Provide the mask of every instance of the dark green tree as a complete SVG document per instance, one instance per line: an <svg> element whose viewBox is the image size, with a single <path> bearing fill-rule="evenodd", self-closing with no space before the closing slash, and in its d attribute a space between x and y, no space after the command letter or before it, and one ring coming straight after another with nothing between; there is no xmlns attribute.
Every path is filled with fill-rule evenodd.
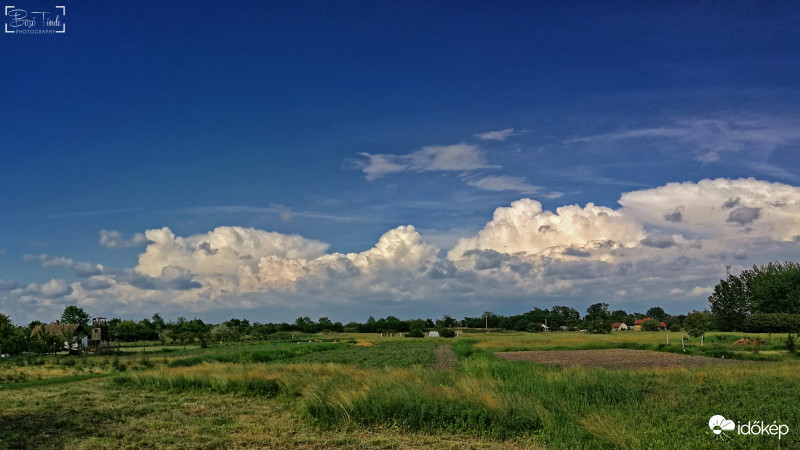
<svg viewBox="0 0 800 450"><path fill-rule="evenodd" d="M710 315L706 312L704 312L695 310L686 316L685 325L686 328L690 333L692 330L696 330L704 332L710 330L711 320Z"/></svg>
<svg viewBox="0 0 800 450"><path fill-rule="evenodd" d="M751 303L747 292L746 285L742 278L730 274L727 280L722 280L715 286L714 291L709 298L710 307L713 318L713 324L715 329L722 331L732 331L739 328L746 318L751 312Z"/></svg>
<svg viewBox="0 0 800 450"><path fill-rule="evenodd" d="M595 303L590 306L587 310L587 314L584 318L589 321L597 319L601 319L606 320L610 318L610 315L608 309L609 305L606 303Z"/></svg>
<svg viewBox="0 0 800 450"><path fill-rule="evenodd" d="M27 350L27 337L29 333L25 328L14 325L8 316L0 313L0 354L8 353L11 354L18 354Z"/></svg>
<svg viewBox="0 0 800 450"><path fill-rule="evenodd" d="M551 328L554 328L562 326L566 326L570 328L577 327L581 319L579 311L573 308L565 306L554 306L551 310L551 318L552 324L549 324Z"/></svg>
<svg viewBox="0 0 800 450"><path fill-rule="evenodd" d="M65 308L62 314L60 319L61 323L70 324L80 324L84 325L88 324L90 318L89 314L79 307L75 305L70 305Z"/></svg>
<svg viewBox="0 0 800 450"><path fill-rule="evenodd" d="M646 315L654 319L659 322L666 321L668 314L660 307L652 307L646 311Z"/></svg>

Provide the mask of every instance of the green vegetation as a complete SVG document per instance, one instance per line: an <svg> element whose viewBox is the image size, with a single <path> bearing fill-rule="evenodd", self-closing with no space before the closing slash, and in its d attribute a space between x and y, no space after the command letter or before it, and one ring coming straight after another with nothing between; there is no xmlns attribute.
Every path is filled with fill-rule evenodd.
<svg viewBox="0 0 800 450"><path fill-rule="evenodd" d="M701 339L670 332L669 346L666 332L615 332L611 334L561 333L475 333L472 338L438 339L382 338L374 334L342 334L333 342L217 344L202 349L197 346L152 347L152 352L130 347L115 355L18 357L0 361L0 448L47 447L91 448L110 447L227 447L458 448L713 448L719 444L706 423L712 415L721 414L734 420L759 420L788 424L792 432L779 441L773 436L733 436L724 443L729 448L794 448L800 444L796 420L800 413L794 394L800 391L800 359L787 350L788 335L764 336L709 332ZM644 370L607 370L589 367L567 369L528 362L505 361L492 356L498 350L629 348L682 353L741 359L775 361ZM449 347L455 355L455 363L444 367L437 365L437 355ZM767 340L755 353L753 348L733 344L743 338ZM372 342L372 347L343 342Z"/></svg>
<svg viewBox="0 0 800 450"><path fill-rule="evenodd" d="M731 275L716 286L713 294L708 298L716 329L723 331L742 329L746 331L767 332L779 329L783 332L790 331L800 331L800 317L797 313L800 309L800 264L792 262L771 263L743 271L739 276ZM764 315L755 320L747 321L751 316Z"/></svg>

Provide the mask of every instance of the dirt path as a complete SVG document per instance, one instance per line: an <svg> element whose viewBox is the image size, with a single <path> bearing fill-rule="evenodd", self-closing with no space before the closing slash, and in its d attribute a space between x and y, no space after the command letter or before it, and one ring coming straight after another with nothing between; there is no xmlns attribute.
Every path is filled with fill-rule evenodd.
<svg viewBox="0 0 800 450"><path fill-rule="evenodd" d="M602 350L543 351L496 352L496 357L514 361L530 361L547 364L553 364L565 367L578 367L585 366L612 369L640 369L686 367L696 367L706 365L733 364L746 364L750 362L699 356L694 356L645 350L617 349L604 349Z"/></svg>
<svg viewBox="0 0 800 450"><path fill-rule="evenodd" d="M449 344L442 344L435 350L436 362L432 367L432 369L436 370L455 369L457 366L457 361L456 356L452 350Z"/></svg>

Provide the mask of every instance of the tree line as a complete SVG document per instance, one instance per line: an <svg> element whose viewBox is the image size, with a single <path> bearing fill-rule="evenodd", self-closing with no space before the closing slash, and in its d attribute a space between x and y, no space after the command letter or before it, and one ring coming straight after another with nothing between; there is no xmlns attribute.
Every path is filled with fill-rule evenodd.
<svg viewBox="0 0 800 450"><path fill-rule="evenodd" d="M800 264L792 262L771 262L761 266L756 266L737 275L731 275L718 283L709 299L714 328L723 331L776 332L800 332Z"/></svg>
<svg viewBox="0 0 800 450"><path fill-rule="evenodd" d="M209 340L227 342L246 340L290 339L299 335L331 332L348 333L403 333L408 336L422 336L425 331L436 330L444 337L455 335L454 329L482 329L539 332L547 330L577 330L586 329L599 322L610 332L611 323L616 321L632 325L638 319L650 317L668 324L683 323L686 316L671 316L659 307L650 308L646 314L638 313L630 314L623 310L609 311L608 303L598 303L588 307L586 315L581 315L578 310L567 306L555 306L550 309L535 308L523 314L506 316L488 311L477 317L468 317L458 320L448 314L439 319L421 318L403 320L395 316L376 319L371 316L363 323L354 321L345 324L322 317L315 321L308 316L300 316L292 323L263 323L234 318L217 324L207 323L197 318L189 320L181 316L174 321L166 321L157 313L137 321L112 318L106 322L111 340L120 342L155 341L163 343L185 344ZM47 335L42 328L38 333L31 332L43 322L34 321L25 326L15 326L8 316L0 313L0 353L43 352L53 351L54 346L61 346L68 337ZM72 305L65 308L59 319L60 324L81 324L86 330L90 330L90 315L82 308Z"/></svg>
<svg viewBox="0 0 800 450"><path fill-rule="evenodd" d="M189 320L181 316L176 321L165 321L158 313L138 321L113 318L107 322L110 338L119 342L155 341L184 344L204 340L235 341L247 339L289 339L297 333L311 334L329 332L368 333L404 333L409 336L422 336L424 331L437 330L444 335L457 328L539 332L547 330L583 330L596 333L610 332L612 323L623 323L632 327L637 320L648 319L641 324L644 330L684 330L698 336L709 330L757 332L800 332L800 263L786 262L756 266L737 275L731 275L718 283L709 299L710 310L678 315L667 314L660 306L651 307L644 313L609 309L609 303L593 303L583 315L576 309L566 306L554 306L549 309L534 308L522 314L506 316L488 311L477 317L463 317L460 321L447 314L436 320L419 318L403 320L395 316L376 319L371 316L363 323L352 321L346 324L323 317L314 320L307 316L298 317L293 323L263 323L234 318L217 324L206 323L197 318ZM31 331L43 322L34 321L25 326L14 325L9 316L0 313L0 354L50 350L64 338ZM60 323L80 323L88 329L90 315L80 307L72 305L65 308L60 318Z"/></svg>

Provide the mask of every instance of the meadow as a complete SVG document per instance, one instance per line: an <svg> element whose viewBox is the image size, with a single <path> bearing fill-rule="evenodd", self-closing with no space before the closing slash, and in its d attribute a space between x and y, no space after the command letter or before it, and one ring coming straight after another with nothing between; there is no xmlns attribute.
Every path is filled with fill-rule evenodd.
<svg viewBox="0 0 800 450"><path fill-rule="evenodd" d="M681 342L681 334L661 332L628 332L601 335L577 333L467 333L457 338L387 338L365 334L317 336L321 342L244 342L212 345L208 348L153 345L121 348L120 354L76 356L26 356L0 361L0 448L423 448L800 448L799 424L800 358L784 349L785 335L761 335L766 343L758 347L733 345L743 334L713 333ZM737 364L614 370L591 367L570 368L496 358L494 352L534 350L586 350L617 348L677 353L738 360ZM734 430L718 436L708 427L709 417L719 414L736 422L760 421L788 425L787 435L740 435ZM356 346L367 341L373 346Z"/></svg>

